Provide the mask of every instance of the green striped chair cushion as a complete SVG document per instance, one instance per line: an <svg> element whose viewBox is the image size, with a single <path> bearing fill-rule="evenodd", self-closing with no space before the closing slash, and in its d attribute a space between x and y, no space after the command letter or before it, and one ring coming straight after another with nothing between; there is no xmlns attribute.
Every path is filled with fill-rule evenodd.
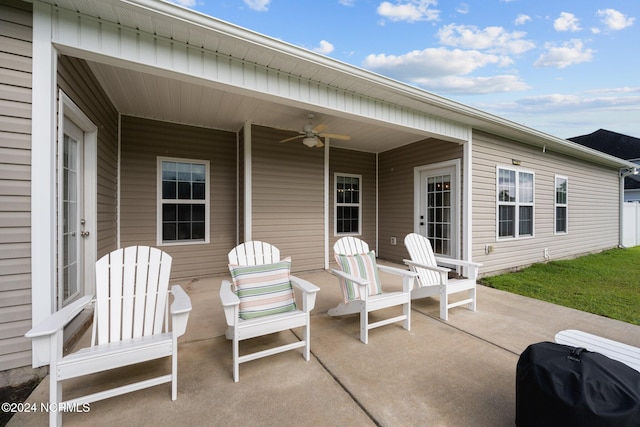
<svg viewBox="0 0 640 427"><path fill-rule="evenodd" d="M368 292L370 296L376 295L382 293L381 284L376 263L376 258L373 250L365 254L346 255L342 254L335 254L336 261L344 272L355 276L369 280ZM363 299L363 296L360 295L359 286L350 280L341 279L341 285L345 303L354 300Z"/></svg>
<svg viewBox="0 0 640 427"><path fill-rule="evenodd" d="M279 262L271 264L249 266L229 265L235 291L240 300L239 315L242 319L249 319L297 310L294 292L290 280L291 257L289 257Z"/></svg>

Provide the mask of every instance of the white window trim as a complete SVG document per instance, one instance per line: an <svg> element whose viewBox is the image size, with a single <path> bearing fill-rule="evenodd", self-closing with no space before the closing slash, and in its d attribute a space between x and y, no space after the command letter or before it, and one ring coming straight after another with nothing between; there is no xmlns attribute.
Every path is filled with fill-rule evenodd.
<svg viewBox="0 0 640 427"><path fill-rule="evenodd" d="M156 225L156 230L157 234L156 239L157 246L174 246L195 245L210 244L210 225L211 221L210 214L210 188L211 184L210 165L210 161L208 160L171 157L164 157L158 156L156 167L157 174L156 183L157 190ZM202 241L187 241L163 242L162 237L162 207L163 203L162 194L162 161L203 164L205 165L205 199L204 203L205 207L205 239ZM187 202L185 199L184 203L194 203L190 198ZM181 202L176 200L177 204Z"/></svg>
<svg viewBox="0 0 640 427"><path fill-rule="evenodd" d="M362 221L363 199L363 184L362 175L334 172L334 179L333 191L334 195L334 236L357 236L362 235ZM338 176L344 177L359 178L359 203L346 203L338 204L337 191L337 180ZM358 226L358 231L350 233L337 233L337 225L338 221L337 214L338 206L355 206L359 207Z"/></svg>
<svg viewBox="0 0 640 427"><path fill-rule="evenodd" d="M569 233L569 223L568 219L569 209L568 203L569 197L569 180L567 176L559 175L555 175L554 180L554 223L553 227L555 235L565 235ZM566 182L566 203L557 204L557 191L558 179L564 179ZM557 231L556 225L557 223L557 207L565 207L566 211L565 218L565 231Z"/></svg>
<svg viewBox="0 0 640 427"><path fill-rule="evenodd" d="M535 225L536 225L535 217L536 213L536 179L535 172L523 168L511 166L504 166L498 165L496 168L496 184L495 197L496 205L495 209L496 241L504 241L526 239L535 238ZM499 202L500 174L500 170L505 170L514 171L516 174L516 202ZM499 236L499 207L503 205L515 206L514 219L516 230L515 236ZM529 203L520 203L519 198L519 173L527 173L533 175L533 202ZM529 235L520 235L519 216L519 206L532 206L532 233Z"/></svg>

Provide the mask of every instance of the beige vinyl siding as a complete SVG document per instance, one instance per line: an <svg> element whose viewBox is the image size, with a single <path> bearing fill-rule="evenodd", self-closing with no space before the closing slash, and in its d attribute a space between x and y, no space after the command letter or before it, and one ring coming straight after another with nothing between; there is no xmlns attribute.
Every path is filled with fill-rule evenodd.
<svg viewBox="0 0 640 427"><path fill-rule="evenodd" d="M544 248L548 249L550 259L568 258L617 246L618 242L618 219L619 211L618 170L607 168L548 151L544 153L538 148L502 139L475 131L473 141L473 260L483 263L481 274L491 274L544 261ZM497 165L533 172L535 176L534 237L498 240L496 230L496 177ZM568 216L569 222L567 234L554 234L555 175L568 176ZM493 245L493 253L485 255L486 244ZM519 167L512 166L513 159L522 161Z"/></svg>
<svg viewBox="0 0 640 427"><path fill-rule="evenodd" d="M305 147L300 140L283 143L277 142L292 135L289 133L266 127L252 126L252 239L265 241L279 247L282 256L292 256L292 271L320 269L324 268L324 149Z"/></svg>
<svg viewBox="0 0 640 427"><path fill-rule="evenodd" d="M237 175L236 158L236 134L229 132L157 121L126 116L121 117L121 246L138 245L157 246L156 218L157 212L157 156L166 157L205 160L210 161L210 244L160 245L161 249L173 256L172 278L181 278L203 276L228 272L227 254L235 246L236 234L236 179Z"/></svg>
<svg viewBox="0 0 640 427"><path fill-rule="evenodd" d="M31 343L23 336L31 328L31 212L31 108L32 96L31 83L32 61L32 20L31 5L15 0L0 3L0 371L31 365Z"/></svg>
<svg viewBox="0 0 640 427"><path fill-rule="evenodd" d="M414 231L414 168L420 166L456 159L461 159L463 153L461 145L434 139L428 139L379 154L379 251L380 257L401 263L408 255L404 246L404 236ZM396 237L397 245L391 245L390 237ZM460 182L460 195L464 191ZM460 202L460 209L463 209Z"/></svg>
<svg viewBox="0 0 640 427"><path fill-rule="evenodd" d="M97 138L97 259L117 248L117 166L118 144L118 113L101 87L90 69L85 60L60 55L58 63L58 86L87 116L98 127Z"/></svg>
<svg viewBox="0 0 640 427"><path fill-rule="evenodd" d="M333 245L341 236L335 234L335 173L361 175L361 210L361 228L362 234L357 237L368 243L371 249L375 249L376 239L376 194L377 190L376 175L376 154L342 149L333 148L330 150L329 183L329 247L330 261L333 261Z"/></svg>

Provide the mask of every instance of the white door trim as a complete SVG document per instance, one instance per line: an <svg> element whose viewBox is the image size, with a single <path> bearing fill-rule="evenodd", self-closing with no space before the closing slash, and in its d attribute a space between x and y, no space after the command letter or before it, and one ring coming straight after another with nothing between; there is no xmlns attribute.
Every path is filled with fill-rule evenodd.
<svg viewBox="0 0 640 427"><path fill-rule="evenodd" d="M421 194L422 182L421 177L423 173L453 168L454 174L455 185L452 191L452 196L455 203L455 209L452 215L452 219L455 224L453 240L453 258L460 258L461 254L461 235L462 231L461 222L461 211L460 207L462 202L460 189L461 185L461 164L460 159L454 159L452 160L414 167L414 232L421 233L421 221L420 217L421 209Z"/></svg>
<svg viewBox="0 0 640 427"><path fill-rule="evenodd" d="M82 159L84 216L85 224L83 230L90 233L83 239L84 271L84 275L82 279L83 287L80 291L82 295L93 294L95 286L95 275L93 267L95 263L97 254L97 127L86 115L61 89L59 93L58 136L58 152L61 153L64 136L64 122L65 118L74 123L84 134L83 140L84 154ZM61 194L62 189L59 189L58 200L58 219L62 214L61 209L62 205ZM57 260L61 255L62 242L58 238ZM62 155L58 155L58 170L61 170ZM62 301L57 294L58 309L62 308ZM59 234L60 224L57 224L56 230ZM56 179L60 182L60 176ZM63 280L59 276L58 281Z"/></svg>

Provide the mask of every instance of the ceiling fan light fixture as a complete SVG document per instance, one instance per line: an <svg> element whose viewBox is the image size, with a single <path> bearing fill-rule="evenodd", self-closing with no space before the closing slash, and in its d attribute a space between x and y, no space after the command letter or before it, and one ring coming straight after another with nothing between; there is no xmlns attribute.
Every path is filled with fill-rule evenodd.
<svg viewBox="0 0 640 427"><path fill-rule="evenodd" d="M310 148L315 147L318 143L317 139L314 137L305 137L302 141L304 145L305 145Z"/></svg>

